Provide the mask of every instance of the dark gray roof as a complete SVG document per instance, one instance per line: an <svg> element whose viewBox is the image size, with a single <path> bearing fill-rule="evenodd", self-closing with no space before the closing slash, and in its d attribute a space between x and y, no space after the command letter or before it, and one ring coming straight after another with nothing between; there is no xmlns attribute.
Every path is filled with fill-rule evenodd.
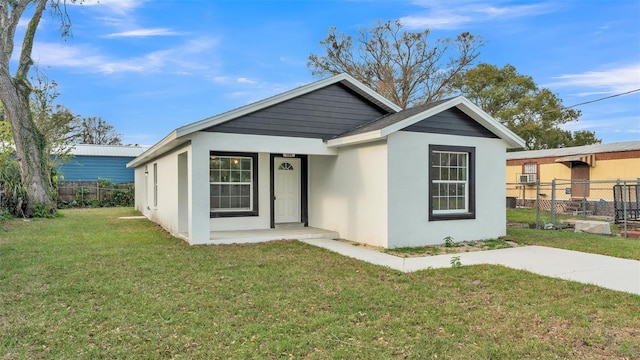
<svg viewBox="0 0 640 360"><path fill-rule="evenodd" d="M333 138L345 137L382 129L418 114L424 111L439 105L452 99L448 98L425 104L416 106L402 110L398 112L385 115L341 134L337 135Z"/></svg>

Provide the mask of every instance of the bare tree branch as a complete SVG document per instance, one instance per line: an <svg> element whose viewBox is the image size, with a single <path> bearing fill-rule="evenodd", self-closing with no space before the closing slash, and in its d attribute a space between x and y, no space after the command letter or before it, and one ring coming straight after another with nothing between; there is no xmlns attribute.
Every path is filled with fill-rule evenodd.
<svg viewBox="0 0 640 360"><path fill-rule="evenodd" d="M430 43L429 38L430 33L428 29L418 32L405 31L399 21L379 22L371 28L361 29L355 43L351 36L336 33L336 27L329 28L327 35L320 43L325 49L325 55L309 54L308 65L314 75L325 76L346 72L403 108L437 100L448 94L447 85L452 78L472 65L479 55L479 48L484 45L482 39L467 32L459 34L454 41L447 38Z"/></svg>

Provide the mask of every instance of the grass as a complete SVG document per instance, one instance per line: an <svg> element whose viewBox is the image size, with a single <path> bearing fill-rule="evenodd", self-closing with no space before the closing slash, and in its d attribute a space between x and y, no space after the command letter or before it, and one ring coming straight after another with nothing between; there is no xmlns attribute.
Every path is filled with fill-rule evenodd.
<svg viewBox="0 0 640 360"><path fill-rule="evenodd" d="M116 217L136 214L130 209L85 209L63 211L64 217L56 219L12 220L0 223L0 359L166 358L171 359L192 359L303 358L307 359L436 358L476 359L481 358L631 358L640 356L640 300L638 296L490 265L420 271L406 274L354 260L295 241L248 245L193 247L171 237L147 220L121 220Z"/></svg>
<svg viewBox="0 0 640 360"><path fill-rule="evenodd" d="M517 209L507 209L507 221L514 223L521 223L536 224L536 210L532 208L519 208ZM556 213L556 223L559 224L571 219L582 219L582 216L575 216L570 214L560 213ZM551 220L551 216L550 211L540 211L540 226L543 226L545 222L550 224ZM593 218L587 217L587 219L602 220L598 218Z"/></svg>
<svg viewBox="0 0 640 360"><path fill-rule="evenodd" d="M634 238L626 238L583 233L574 233L572 229L559 231L551 230L541 230L518 228L507 228L507 239L523 244L530 245L539 245L605 255L636 260L640 260L640 239Z"/></svg>
<svg viewBox="0 0 640 360"><path fill-rule="evenodd" d="M636 260L640 260L640 239L634 238L626 238L584 233L574 233L572 229L558 231L552 230L540 230L512 227L507 228L507 239L523 244L530 245L539 245L611 256ZM507 222L522 222L526 223L535 222L535 209L507 209Z"/></svg>

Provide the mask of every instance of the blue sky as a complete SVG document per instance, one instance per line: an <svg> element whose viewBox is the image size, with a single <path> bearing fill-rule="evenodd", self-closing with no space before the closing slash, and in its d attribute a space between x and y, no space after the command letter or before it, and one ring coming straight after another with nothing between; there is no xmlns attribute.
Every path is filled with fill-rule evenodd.
<svg viewBox="0 0 640 360"><path fill-rule="evenodd" d="M565 107L640 88L640 0L536 1L426 0L405 1L361 0L342 1L332 0L302 1L160 0L89 0L83 6L69 6L73 36L64 40L60 36L57 21L46 13L37 34L32 59L58 84L59 102L81 116L98 116L114 125L127 143L151 145L178 127L317 80L307 67L308 54L322 52L319 43L329 27L336 26L339 32L356 35L359 28L369 27L378 20L400 20L408 30L432 29L432 39L452 37L463 31L482 36L487 43L481 50L479 61L501 66L510 63L522 74L531 75L538 85L549 88L561 97ZM606 143L621 141L640 140L640 91L631 94L580 106L582 118L566 127L571 130L591 130Z"/></svg>

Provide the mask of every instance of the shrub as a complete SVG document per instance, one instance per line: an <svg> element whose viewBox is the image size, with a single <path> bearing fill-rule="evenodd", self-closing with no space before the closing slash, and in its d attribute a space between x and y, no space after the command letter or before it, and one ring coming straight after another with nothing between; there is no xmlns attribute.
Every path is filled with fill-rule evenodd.
<svg viewBox="0 0 640 360"><path fill-rule="evenodd" d="M7 211L3 209L0 209L0 222L14 218L13 217L13 215Z"/></svg>
<svg viewBox="0 0 640 360"><path fill-rule="evenodd" d="M453 247L455 243L454 240L454 238L450 236L448 236L443 239L444 241L444 246L447 247Z"/></svg>
<svg viewBox="0 0 640 360"><path fill-rule="evenodd" d="M24 216L26 208L26 189L22 183L18 163L15 161L6 161L0 168L0 189L3 193L0 199L0 207L15 216Z"/></svg>
<svg viewBox="0 0 640 360"><path fill-rule="evenodd" d="M81 187L76 190L75 197L75 205L79 207L84 207L88 206L90 201L89 197L90 193L91 193L89 189L85 187Z"/></svg>
<svg viewBox="0 0 640 360"><path fill-rule="evenodd" d="M57 217L58 212L57 214L56 209L55 209L47 205L40 203L36 203L33 210L32 217L37 218L52 218Z"/></svg>
<svg viewBox="0 0 640 360"><path fill-rule="evenodd" d="M97 182L80 182L75 184L71 183L62 184L59 188L65 190L58 200L58 208L89 207L97 208L102 207L130 207L134 206L134 200L135 193L132 185L116 184L105 178L99 178ZM74 198L69 198L72 193Z"/></svg>
<svg viewBox="0 0 640 360"><path fill-rule="evenodd" d="M103 199L104 206L110 207L117 206L134 206L134 195L132 189L113 189L108 192L104 200Z"/></svg>

